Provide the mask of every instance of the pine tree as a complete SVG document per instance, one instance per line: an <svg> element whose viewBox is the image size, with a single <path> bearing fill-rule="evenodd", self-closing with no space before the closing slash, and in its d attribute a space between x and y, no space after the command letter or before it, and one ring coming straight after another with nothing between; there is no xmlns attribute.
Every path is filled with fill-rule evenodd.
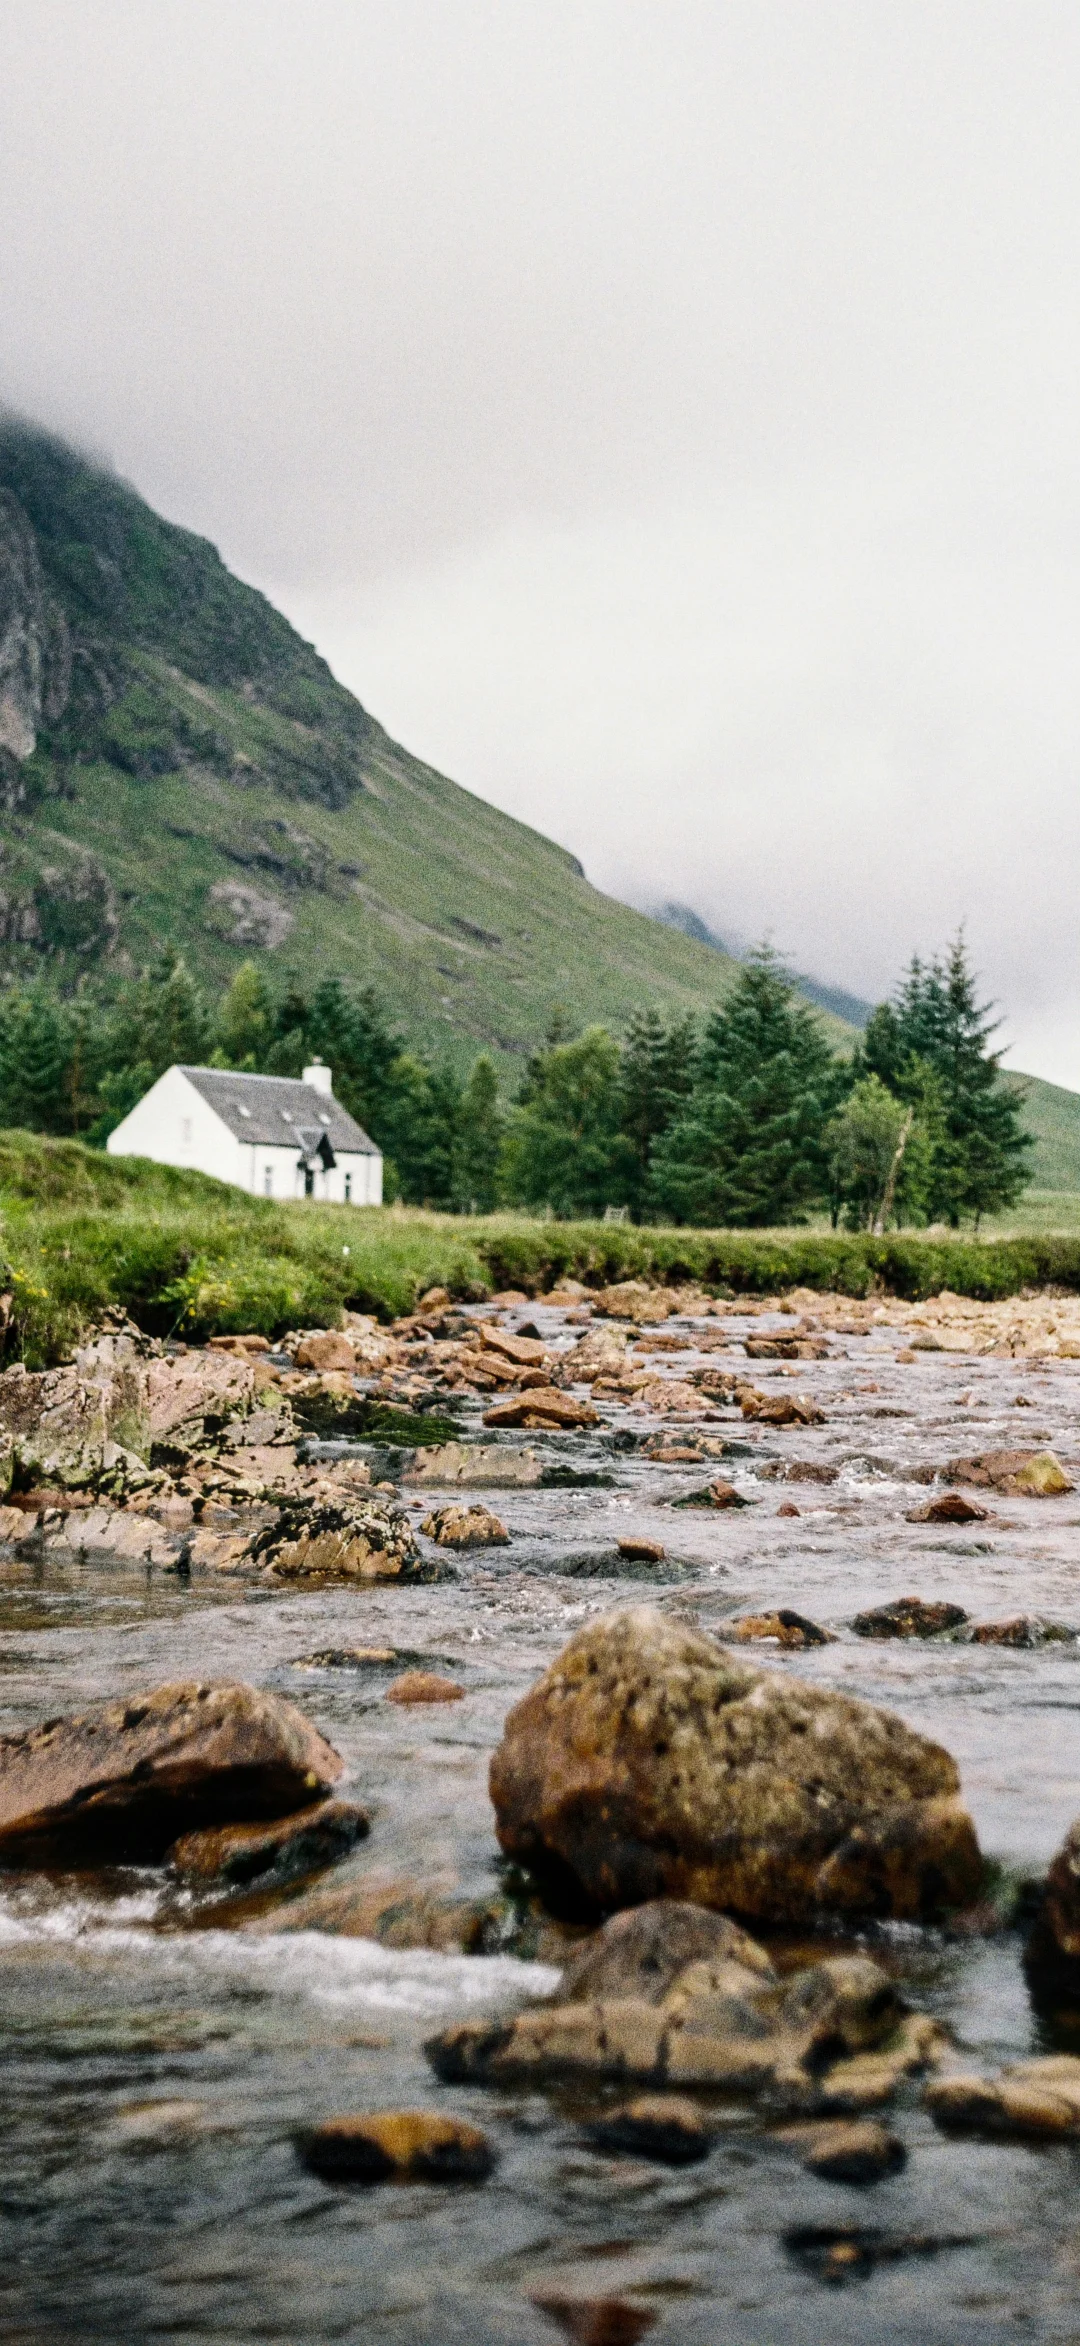
<svg viewBox="0 0 1080 2346"><path fill-rule="evenodd" d="M0 1124L60 1135L74 1131L73 1094L79 1080L73 1067L80 1047L79 1022L71 1009L38 983L22 988L13 988L0 998Z"/></svg>
<svg viewBox="0 0 1080 2346"><path fill-rule="evenodd" d="M486 1052L476 1058L458 1104L453 1157L452 1189L455 1206L461 1211L490 1212L497 1202L499 1165L505 1126L494 1063Z"/></svg>
<svg viewBox="0 0 1080 2346"><path fill-rule="evenodd" d="M680 1221L759 1227L801 1219L810 1205L827 1194L826 1125L848 1078L832 1053L812 1007L796 998L773 949L763 945L747 960L721 1010L710 1019L699 1054L693 1093L654 1151L652 1185L657 1203Z"/></svg>
<svg viewBox="0 0 1080 2346"><path fill-rule="evenodd" d="M686 1100L693 1086L696 1042L695 1023L689 1015L666 1026L655 1008L632 1015L623 1047L620 1068L620 1128L632 1151L634 1166L631 1203L639 1213L647 1197L653 1151Z"/></svg>
<svg viewBox="0 0 1080 2346"><path fill-rule="evenodd" d="M956 1227L968 1215L978 1224L983 1214L1014 1204L1028 1182L1027 1159L1033 1143L1021 1127L1021 1101L1001 1076L1000 1055L989 1047L999 1022L990 1017L991 1004L980 1004L962 933L950 945L946 957L924 964L915 956L892 1004L881 1005L868 1023L859 1064L879 1075L899 1097L922 1107L922 1122L933 1133L926 1185L927 1214Z"/></svg>

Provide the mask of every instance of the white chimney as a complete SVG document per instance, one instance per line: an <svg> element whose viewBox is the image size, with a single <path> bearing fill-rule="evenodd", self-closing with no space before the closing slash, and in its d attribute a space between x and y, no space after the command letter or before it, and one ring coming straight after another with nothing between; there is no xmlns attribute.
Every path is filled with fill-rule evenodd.
<svg viewBox="0 0 1080 2346"><path fill-rule="evenodd" d="M332 1096L332 1070L317 1057L313 1063L303 1068L302 1077L304 1084L313 1088L328 1097Z"/></svg>

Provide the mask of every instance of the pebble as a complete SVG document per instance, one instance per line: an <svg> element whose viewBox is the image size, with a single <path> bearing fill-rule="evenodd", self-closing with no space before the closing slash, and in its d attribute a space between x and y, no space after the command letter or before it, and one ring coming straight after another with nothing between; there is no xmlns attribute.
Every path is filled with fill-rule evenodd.
<svg viewBox="0 0 1080 2346"><path fill-rule="evenodd" d="M464 1698L464 1688L452 1680L436 1673L413 1670L405 1673L393 1682L387 1690L386 1699L400 1705L455 1702Z"/></svg>

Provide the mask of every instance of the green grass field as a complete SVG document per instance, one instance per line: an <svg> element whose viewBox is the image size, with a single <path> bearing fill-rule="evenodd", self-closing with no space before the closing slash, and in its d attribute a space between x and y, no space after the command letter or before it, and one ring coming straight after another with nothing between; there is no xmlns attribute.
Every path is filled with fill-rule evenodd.
<svg viewBox="0 0 1080 2346"><path fill-rule="evenodd" d="M0 1278L4 1300L3 1356L37 1367L62 1358L107 1311L121 1309L150 1333L204 1340L209 1334L257 1330L274 1336L296 1327L336 1324L344 1306L391 1317L410 1309L423 1289L438 1283L465 1300L511 1286L542 1293L562 1274L600 1285L633 1275L664 1282L698 1281L715 1293L773 1293L797 1285L859 1295L876 1288L917 1297L944 1289L988 1298L1046 1284L1080 1290L1080 1195L1034 1201L1028 1222L974 1240L937 1232L891 1234L883 1240L813 1228L758 1233L534 1220L511 1213L472 1220L408 1210L272 1204L196 1175L93 1153L77 1143L0 1133Z"/></svg>

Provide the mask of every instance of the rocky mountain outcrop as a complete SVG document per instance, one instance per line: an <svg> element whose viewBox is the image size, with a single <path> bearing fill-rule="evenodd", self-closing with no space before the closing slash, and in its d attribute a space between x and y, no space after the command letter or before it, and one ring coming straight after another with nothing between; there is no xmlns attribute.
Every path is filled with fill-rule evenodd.
<svg viewBox="0 0 1080 2346"><path fill-rule="evenodd" d="M499 1841L508 1856L571 1879L595 1907L611 1909L665 1896L780 1922L803 1922L822 1913L915 1918L972 1903L980 1888L981 1862L972 1821L959 1800L959 1773L948 1752L873 1705L749 1667L701 1631L645 1606L614 1612L580 1630L508 1719L489 1774Z"/></svg>
<svg viewBox="0 0 1080 2346"><path fill-rule="evenodd" d="M9 778L8 804L20 802L11 770L33 755L41 722L55 722L65 706L71 681L71 642L63 612L47 590L35 532L21 505L10 492L0 487L0 747Z"/></svg>

